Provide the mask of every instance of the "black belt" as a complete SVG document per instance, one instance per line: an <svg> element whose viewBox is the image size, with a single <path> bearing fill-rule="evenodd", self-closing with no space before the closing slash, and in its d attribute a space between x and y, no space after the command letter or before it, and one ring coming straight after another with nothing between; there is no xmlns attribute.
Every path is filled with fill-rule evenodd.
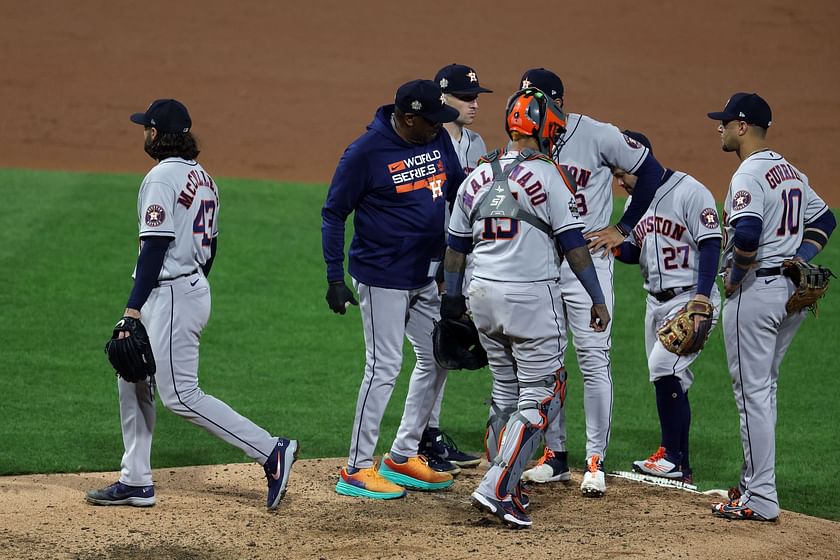
<svg viewBox="0 0 840 560"><path fill-rule="evenodd" d="M179 275L175 277L159 279L156 283L156 287L158 287L164 282L170 282L182 278L194 275L194 274L198 273L198 269L191 271L191 272Z"/></svg>
<svg viewBox="0 0 840 560"><path fill-rule="evenodd" d="M782 267L774 267L770 268L763 268L756 271L755 275L758 277L776 276L782 274Z"/></svg>
<svg viewBox="0 0 840 560"><path fill-rule="evenodd" d="M649 292L651 296L661 303L666 302L672 299L678 295L694 289L696 286L690 286L671 288L657 293Z"/></svg>

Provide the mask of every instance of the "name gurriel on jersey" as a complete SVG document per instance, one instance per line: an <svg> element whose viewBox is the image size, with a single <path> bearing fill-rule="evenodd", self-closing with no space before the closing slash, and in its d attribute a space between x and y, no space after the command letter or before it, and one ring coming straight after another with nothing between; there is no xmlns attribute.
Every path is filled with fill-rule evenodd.
<svg viewBox="0 0 840 560"><path fill-rule="evenodd" d="M215 193L217 188L211 177L202 171L194 170L188 174L187 183L178 196L177 202L189 210L199 188L203 186L210 188Z"/></svg>
<svg viewBox="0 0 840 560"><path fill-rule="evenodd" d="M641 220L633 230L635 239L638 245L642 246L647 235L653 233L660 234L673 239L679 241L687 230L686 226L681 225L661 216L650 216Z"/></svg>
<svg viewBox="0 0 840 560"><path fill-rule="evenodd" d="M780 184L785 181L790 180L802 181L801 177L791 165L784 163L786 164L779 164L773 167L766 173L765 178L771 189L775 189Z"/></svg>

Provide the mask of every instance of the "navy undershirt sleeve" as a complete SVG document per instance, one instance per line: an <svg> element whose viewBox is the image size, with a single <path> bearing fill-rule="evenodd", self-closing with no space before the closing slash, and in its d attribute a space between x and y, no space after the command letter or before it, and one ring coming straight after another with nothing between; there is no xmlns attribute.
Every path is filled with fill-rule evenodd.
<svg viewBox="0 0 840 560"><path fill-rule="evenodd" d="M661 183L665 170L650 152L635 174L638 178L634 188L631 202L619 222L627 231L631 231L647 210Z"/></svg>
<svg viewBox="0 0 840 560"><path fill-rule="evenodd" d="M217 249L217 237L214 237L211 242L211 255L205 264L201 267L205 278L208 278L216 255Z"/></svg>
<svg viewBox="0 0 840 560"><path fill-rule="evenodd" d="M140 310L145 303L156 283L161 270L166 252L173 238L157 236L142 237L143 245L137 260L134 285L126 307L132 309Z"/></svg>
<svg viewBox="0 0 840 560"><path fill-rule="evenodd" d="M454 250L464 254L468 254L472 252L473 248L473 241L471 237L462 237L449 234L447 244Z"/></svg>
<svg viewBox="0 0 840 560"><path fill-rule="evenodd" d="M640 260L640 248L629 242L625 241L618 247L618 251L615 255L616 259L626 264L638 264Z"/></svg>
<svg viewBox="0 0 840 560"><path fill-rule="evenodd" d="M595 268L593 264L589 264L585 269L578 271L572 270L587 292L590 296L594 304L604 304L605 300ZM564 254L574 249L581 247L586 246L586 241L583 237L581 229L571 229L555 235L555 241L560 251Z"/></svg>
<svg viewBox="0 0 840 560"><path fill-rule="evenodd" d="M583 237L581 229L571 229L562 232L555 235L555 240L558 247L562 253L566 253L577 247L583 246L587 244L586 240Z"/></svg>
<svg viewBox="0 0 840 560"><path fill-rule="evenodd" d="M763 224L760 218L753 216L743 216L732 222L735 229L734 240L734 246L743 251L748 252L757 251Z"/></svg>
<svg viewBox="0 0 840 560"><path fill-rule="evenodd" d="M701 240L698 246L699 250L699 262L697 292L708 297L710 295L715 279L720 255L721 243L721 238L717 237L714 237Z"/></svg>

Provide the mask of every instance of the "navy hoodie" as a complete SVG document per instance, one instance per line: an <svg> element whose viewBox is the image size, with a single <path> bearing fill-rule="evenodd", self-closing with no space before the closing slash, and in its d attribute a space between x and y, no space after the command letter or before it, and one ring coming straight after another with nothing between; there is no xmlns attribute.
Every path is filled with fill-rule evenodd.
<svg viewBox="0 0 840 560"><path fill-rule="evenodd" d="M349 274L358 281L371 286L403 290L416 289L429 283L431 261L441 259L445 245L444 217L447 200L453 199L465 176L448 134L443 129L429 144L417 145L406 142L396 133L391 123L394 105L387 105L379 108L367 131L346 149L335 171L322 212L322 243L328 281L343 281L344 242L345 222L350 213L355 211L353 239L349 251Z"/></svg>

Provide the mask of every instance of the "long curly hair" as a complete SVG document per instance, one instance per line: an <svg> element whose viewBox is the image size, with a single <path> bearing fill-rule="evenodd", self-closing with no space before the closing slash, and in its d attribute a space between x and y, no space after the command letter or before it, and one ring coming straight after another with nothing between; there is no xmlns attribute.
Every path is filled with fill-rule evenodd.
<svg viewBox="0 0 840 560"><path fill-rule="evenodd" d="M154 140L147 141L145 145L145 151L149 156L158 161L171 157L178 157L187 160L195 160L200 152L196 139L191 132L181 133L161 133L159 132Z"/></svg>

